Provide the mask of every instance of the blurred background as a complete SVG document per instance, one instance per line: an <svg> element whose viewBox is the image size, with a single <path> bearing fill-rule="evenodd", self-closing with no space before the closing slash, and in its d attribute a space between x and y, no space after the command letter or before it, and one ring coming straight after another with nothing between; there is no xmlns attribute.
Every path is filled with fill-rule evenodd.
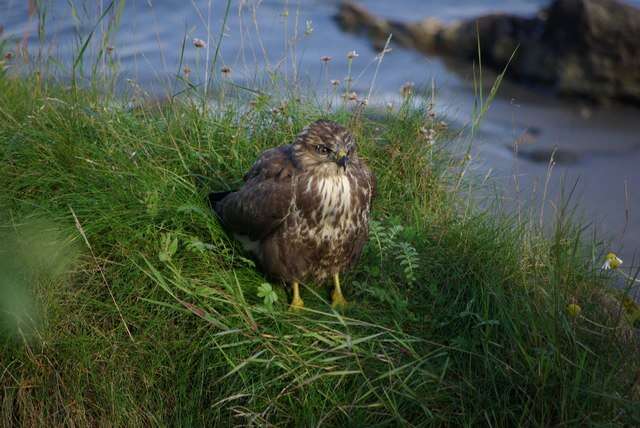
<svg viewBox="0 0 640 428"><path fill-rule="evenodd" d="M49 64L52 75L71 64L91 34L84 63L94 64L100 72L116 74L118 91L141 91L159 99L175 89L176 76L197 86L209 76L206 65L219 46L219 59L212 73L215 79L227 78L235 85L254 89L280 77L320 96L333 92L332 80L344 81L349 72L348 52L355 51L352 67L352 90L359 94L368 94L375 74L378 52L366 35L342 31L335 18L340 2L319 0L233 0L175 0L87 1L71 0L0 0L0 24L14 63L29 66L35 57L53 56L61 67ZM578 214L598 232L598 236L609 242L603 250L620 253L627 266L634 265L640 242L640 108L622 103L600 103L560 97L548 88L506 80L502 83L497 96L473 137L476 173L501 187L500 200L511 209L540 205L546 192L545 215L552 219L562 187L569 190L577 183L572 202L578 205ZM389 104L400 105L402 85L412 81L417 97L433 102L436 113L455 130L470 125L478 96L477 79L472 62L453 65L441 57L391 44L377 72L369 103L384 109ZM500 1L478 0L364 0L357 2L374 15L406 22L432 17L446 24L495 13L534 17L551 2L544 0L516 0ZM497 75L485 69L483 83L486 94ZM640 8L640 0L627 0L625 4ZM555 149L558 155L553 166L548 160ZM194 39L202 40L204 48L194 46ZM522 146L516 156L515 146Z"/></svg>

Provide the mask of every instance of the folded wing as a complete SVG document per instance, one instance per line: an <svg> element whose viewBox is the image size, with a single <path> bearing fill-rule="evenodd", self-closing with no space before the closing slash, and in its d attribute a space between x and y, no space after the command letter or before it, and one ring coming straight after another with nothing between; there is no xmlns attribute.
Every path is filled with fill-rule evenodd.
<svg viewBox="0 0 640 428"><path fill-rule="evenodd" d="M245 184L239 191L230 193L220 200L214 203L214 208L224 224L232 233L245 236L254 241L263 239L275 230L286 217L289 211L294 193L294 182L293 178L295 169L291 156L291 146L283 146L265 151L245 176Z"/></svg>

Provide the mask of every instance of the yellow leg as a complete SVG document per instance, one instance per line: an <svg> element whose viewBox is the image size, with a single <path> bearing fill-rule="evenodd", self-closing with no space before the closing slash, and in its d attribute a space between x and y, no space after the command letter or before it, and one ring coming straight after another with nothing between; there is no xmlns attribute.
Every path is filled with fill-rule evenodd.
<svg viewBox="0 0 640 428"><path fill-rule="evenodd" d="M347 306L347 302L343 295L341 290L340 283L339 274L337 273L333 276L334 282L334 288L332 294L332 308L339 308L343 309Z"/></svg>
<svg viewBox="0 0 640 428"><path fill-rule="evenodd" d="M293 293L293 297L290 306L290 310L296 310L300 309L304 307L304 303L300 296L299 287L299 283L295 281L292 284Z"/></svg>

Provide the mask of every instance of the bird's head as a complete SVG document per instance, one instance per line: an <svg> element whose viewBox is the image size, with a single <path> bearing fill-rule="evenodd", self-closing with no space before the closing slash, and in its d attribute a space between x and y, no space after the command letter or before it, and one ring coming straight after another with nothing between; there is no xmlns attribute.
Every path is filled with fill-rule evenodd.
<svg viewBox="0 0 640 428"><path fill-rule="evenodd" d="M313 169L317 172L323 172L327 174L344 174L352 162L356 161L356 143L350 132L342 126L332 121L326 120L319 120L304 128L298 135L293 144L294 152L297 160L303 169Z"/></svg>

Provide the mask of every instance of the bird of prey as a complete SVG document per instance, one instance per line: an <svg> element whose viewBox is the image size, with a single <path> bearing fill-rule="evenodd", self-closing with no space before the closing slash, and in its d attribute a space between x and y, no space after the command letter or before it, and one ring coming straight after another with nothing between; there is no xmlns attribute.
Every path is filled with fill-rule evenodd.
<svg viewBox="0 0 640 428"><path fill-rule="evenodd" d="M309 281L318 285L331 278L335 286L331 294L333 307L343 307L347 304L340 287L340 274L351 267L356 262L367 240L371 202L375 192L375 177L357 153L355 140L349 131L337 123L326 120L318 120L305 128L298 134L293 143L269 149L263 152L244 178L244 185L238 191L210 193L210 203L224 226L257 260L265 274L291 285L293 295L290 307L295 310L304 306L298 284Z"/></svg>

